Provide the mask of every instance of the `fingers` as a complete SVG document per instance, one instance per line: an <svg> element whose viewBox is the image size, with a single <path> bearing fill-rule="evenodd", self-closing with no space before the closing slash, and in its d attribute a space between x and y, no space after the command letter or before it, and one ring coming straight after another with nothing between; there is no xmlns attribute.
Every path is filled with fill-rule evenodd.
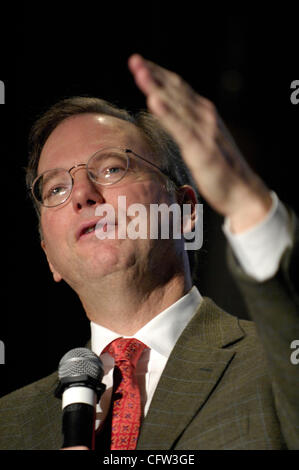
<svg viewBox="0 0 299 470"><path fill-rule="evenodd" d="M136 54L129 59L129 67L134 77L136 83L143 93L148 97L153 94L157 94L161 101L167 101L167 98L170 99L174 92L179 81L179 76L147 60Z"/></svg>
<svg viewBox="0 0 299 470"><path fill-rule="evenodd" d="M198 126L200 123L200 128L204 129L206 124L214 124L214 113L213 104L206 99L195 93L193 89L178 75L155 64L145 59L139 55L136 54L130 57L128 64L137 85L146 96L149 109L158 117L168 121L172 116L176 119L180 119L187 125L194 123ZM168 125L164 121L163 125Z"/></svg>
<svg viewBox="0 0 299 470"><path fill-rule="evenodd" d="M210 111L213 106L213 104L205 98L195 93L193 89L177 74L162 67L150 61L145 59L140 54L134 54L129 59L128 64L129 68L133 75L137 84L143 93L147 96L153 93L159 93L161 98L162 99L167 97L171 100L175 98L179 99L183 91L184 98L188 97L191 102L192 99L193 105L198 104Z"/></svg>
<svg viewBox="0 0 299 470"><path fill-rule="evenodd" d="M167 80L169 83L171 79L175 74L157 65L150 61L146 60L141 56L137 54L135 54L129 58L128 65L135 79L136 83L147 96L148 94L162 89L165 85Z"/></svg>
<svg viewBox="0 0 299 470"><path fill-rule="evenodd" d="M160 86L160 81L159 83L158 77L154 77L153 71L150 70L148 65L146 61L139 55L136 54L129 58L128 66L134 77L135 81L137 85L143 93L147 96L152 93Z"/></svg>
<svg viewBox="0 0 299 470"><path fill-rule="evenodd" d="M135 54L129 60L129 67L135 79L137 85L146 96L149 110L160 119L161 123L166 129L175 139L180 146L182 150L188 145L189 148L194 145L198 150L202 143L209 144L209 135L214 138L214 129L216 125L215 115L212 103L195 93L193 89L180 77L176 74L157 65L145 59L139 55Z"/></svg>

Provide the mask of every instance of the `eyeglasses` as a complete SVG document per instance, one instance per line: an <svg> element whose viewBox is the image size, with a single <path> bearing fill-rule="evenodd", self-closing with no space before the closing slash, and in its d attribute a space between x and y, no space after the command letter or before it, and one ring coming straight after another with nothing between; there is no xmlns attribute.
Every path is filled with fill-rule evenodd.
<svg viewBox="0 0 299 470"><path fill-rule="evenodd" d="M140 169L138 172L138 165L132 166L129 154L133 155L147 164L153 167L173 182L177 186L173 181L169 173L148 160L129 149L117 148L112 148L108 147L100 150L91 156L86 164L81 164L75 165L68 170L60 168L49 170L36 177L30 189L36 201L44 207L54 207L63 204L71 195L74 183L73 177L70 171L80 167L86 168L88 176L92 182L102 186L108 186L119 182L126 176L129 170L132 170L132 177L140 174Z"/></svg>

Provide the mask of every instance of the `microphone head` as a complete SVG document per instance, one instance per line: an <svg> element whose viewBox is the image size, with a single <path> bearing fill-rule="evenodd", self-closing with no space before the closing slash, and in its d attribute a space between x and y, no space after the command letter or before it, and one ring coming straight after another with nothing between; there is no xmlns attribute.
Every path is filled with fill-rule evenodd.
<svg viewBox="0 0 299 470"><path fill-rule="evenodd" d="M104 371L102 362L97 355L87 348L74 348L65 354L61 359L59 364L58 373L59 379L69 378L74 377L86 375L95 380L101 382L104 374Z"/></svg>

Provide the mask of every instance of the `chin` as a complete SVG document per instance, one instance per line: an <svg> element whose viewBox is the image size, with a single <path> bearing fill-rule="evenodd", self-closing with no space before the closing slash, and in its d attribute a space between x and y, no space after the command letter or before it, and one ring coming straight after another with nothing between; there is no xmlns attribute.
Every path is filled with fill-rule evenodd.
<svg viewBox="0 0 299 470"><path fill-rule="evenodd" d="M111 246L111 244L103 244L97 251L93 253L90 259L90 263L95 271L99 272L103 272L103 274L112 270L119 264L119 249L115 246Z"/></svg>
<svg viewBox="0 0 299 470"><path fill-rule="evenodd" d="M92 255L87 262L85 257L83 272L87 273L86 274L86 278L100 279L117 272L124 270L128 268L134 263L135 257L133 253L130 254L129 248L124 249L120 250L120 244L103 243L101 247L92 254Z"/></svg>

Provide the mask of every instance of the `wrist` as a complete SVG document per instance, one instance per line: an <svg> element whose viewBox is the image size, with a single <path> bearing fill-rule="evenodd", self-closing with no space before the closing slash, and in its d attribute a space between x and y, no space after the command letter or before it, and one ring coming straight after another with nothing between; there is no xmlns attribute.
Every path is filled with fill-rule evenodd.
<svg viewBox="0 0 299 470"><path fill-rule="evenodd" d="M242 207L232 213L233 214L228 215L229 223L231 232L236 234L241 233L252 228L264 220L269 213L273 204L273 201L270 190L268 188L264 188L262 192L245 195L239 200L242 201Z"/></svg>

